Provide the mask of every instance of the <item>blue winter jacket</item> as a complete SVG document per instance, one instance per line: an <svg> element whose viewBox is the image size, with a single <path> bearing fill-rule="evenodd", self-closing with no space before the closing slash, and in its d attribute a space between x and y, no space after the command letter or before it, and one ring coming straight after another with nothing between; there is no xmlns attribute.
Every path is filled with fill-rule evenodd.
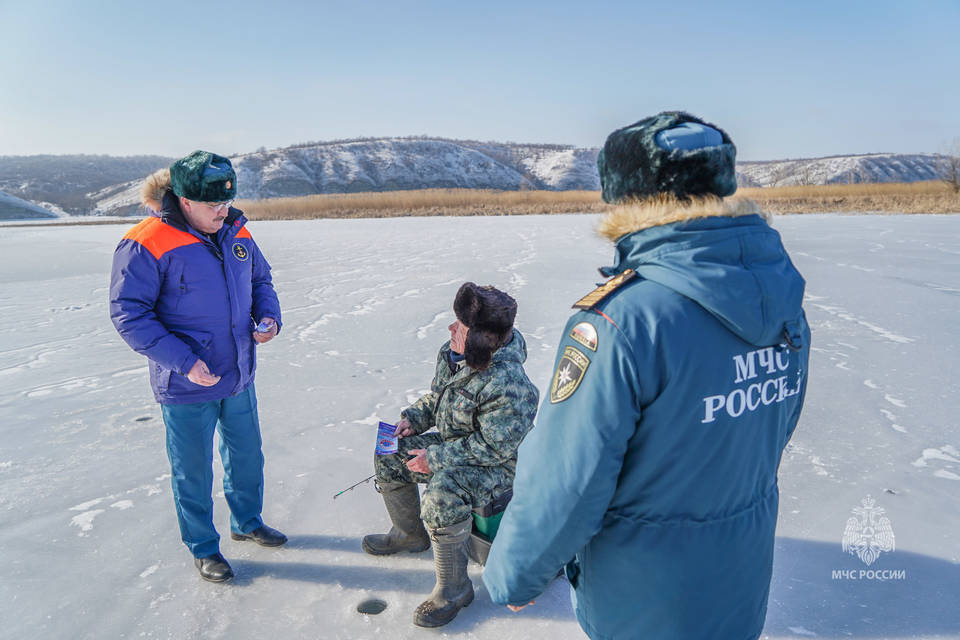
<svg viewBox="0 0 960 640"><path fill-rule="evenodd" d="M764 622L771 571L778 504L777 471L782 451L797 424L805 391L810 335L801 306L804 284L773 229L758 214L738 217L703 217L647 228L621 236L616 245L616 264L601 271L606 275L624 275L624 283L594 305L573 315L563 332L550 394L542 404L537 423L520 447L514 495L500 526L482 579L496 603L521 605L537 598L560 567L566 565L579 622L591 638L706 639L736 640L759 637Z"/></svg>
<svg viewBox="0 0 960 640"><path fill-rule="evenodd" d="M246 220L241 211L231 208L215 240L187 225L176 198L169 190L162 200L162 210L134 226L122 239L114 254L110 293L110 314L115 327L131 348L149 359L150 381L157 401L169 405L219 400L245 390L254 380L256 357L252 331L261 318L270 317L280 322L280 305L271 280L270 267L245 226ZM190 382L185 376L198 359L202 359L213 373L222 377L216 385L207 388Z"/></svg>

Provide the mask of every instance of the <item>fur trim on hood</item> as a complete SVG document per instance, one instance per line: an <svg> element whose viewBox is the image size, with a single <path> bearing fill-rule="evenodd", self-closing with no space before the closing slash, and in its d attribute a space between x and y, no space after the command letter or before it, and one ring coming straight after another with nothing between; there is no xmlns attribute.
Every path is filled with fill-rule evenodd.
<svg viewBox="0 0 960 640"><path fill-rule="evenodd" d="M141 203L150 209L157 212L161 211L163 198L167 191L172 189L171 177L169 168L165 168L157 171L146 178L141 188Z"/></svg>
<svg viewBox="0 0 960 640"><path fill-rule="evenodd" d="M615 242L625 235L648 228L688 220L707 217L735 217L756 214L763 216L769 224L770 216L760 210L759 206L751 200L738 198L721 199L715 196L694 197L680 199L671 194L659 194L656 196L625 203L618 206L601 220L596 230L599 235Z"/></svg>

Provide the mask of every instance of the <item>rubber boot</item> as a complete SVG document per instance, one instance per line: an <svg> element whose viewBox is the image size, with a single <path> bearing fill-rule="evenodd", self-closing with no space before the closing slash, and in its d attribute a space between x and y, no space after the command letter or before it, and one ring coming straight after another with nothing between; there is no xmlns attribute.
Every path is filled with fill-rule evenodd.
<svg viewBox="0 0 960 640"><path fill-rule="evenodd" d="M414 614L413 624L423 627L440 627L453 620L461 609L469 605L474 600L474 591L472 583L467 574L467 544L473 522L472 518L446 527L431 529L430 534L433 544L436 575L436 584L429 598L418 606Z"/></svg>
<svg viewBox="0 0 960 640"><path fill-rule="evenodd" d="M363 551L373 555L391 555L402 551L413 552L420 552L430 548L430 538L420 518L420 502L417 484L397 483L379 483L385 506L392 523L390 531L386 534L371 534L364 537L362 541Z"/></svg>

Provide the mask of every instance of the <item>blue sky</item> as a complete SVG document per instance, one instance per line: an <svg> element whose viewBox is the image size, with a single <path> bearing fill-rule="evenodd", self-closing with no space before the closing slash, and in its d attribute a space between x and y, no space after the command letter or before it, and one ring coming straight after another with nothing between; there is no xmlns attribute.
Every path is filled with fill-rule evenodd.
<svg viewBox="0 0 960 640"><path fill-rule="evenodd" d="M662 110L683 108L726 129L738 147L740 159L753 160L877 152L935 152L960 134L960 46L960 1L903 2L690 2L677 5L641 2L459 2L351 1L323 2L80 2L0 0L0 155L52 153L160 154L180 157L198 147L231 154L309 141L362 136L431 135L455 138L600 146L610 131Z"/></svg>

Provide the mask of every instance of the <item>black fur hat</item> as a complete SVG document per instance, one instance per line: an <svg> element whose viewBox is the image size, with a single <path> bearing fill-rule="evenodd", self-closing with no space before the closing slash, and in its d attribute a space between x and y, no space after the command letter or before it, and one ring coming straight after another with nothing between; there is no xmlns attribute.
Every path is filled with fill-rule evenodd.
<svg viewBox="0 0 960 640"><path fill-rule="evenodd" d="M643 198L662 193L672 193L681 199L711 194L722 198L736 192L735 159L736 149L731 139L724 131L686 112L673 111L646 118L610 134L598 156L598 167L601 183L603 200L608 203L617 203L629 198ZM688 148L666 145L657 136L668 129L673 129L685 123L695 123L714 130L711 134L718 137L717 144Z"/></svg>
<svg viewBox="0 0 960 640"><path fill-rule="evenodd" d="M510 295L491 286L478 286L471 282L466 282L459 288L454 301L454 311L457 319L469 329L464 350L466 364L472 368L482 370L488 367L494 354L511 336L518 303Z"/></svg>

